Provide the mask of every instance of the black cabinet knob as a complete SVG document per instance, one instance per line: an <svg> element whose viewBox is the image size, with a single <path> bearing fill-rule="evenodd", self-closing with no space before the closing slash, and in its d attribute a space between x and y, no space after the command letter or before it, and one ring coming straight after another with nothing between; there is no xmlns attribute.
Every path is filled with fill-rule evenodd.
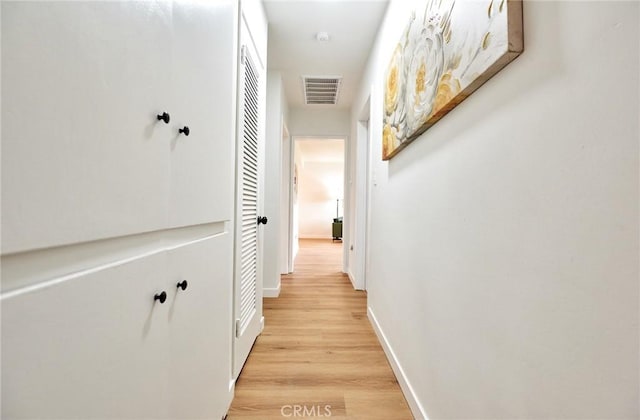
<svg viewBox="0 0 640 420"><path fill-rule="evenodd" d="M163 112L162 114L157 115L157 119L160 121L164 121L166 125L167 124L170 122L170 116L167 112Z"/></svg>
<svg viewBox="0 0 640 420"><path fill-rule="evenodd" d="M179 133L183 133L186 135L184 136L189 136L190 132L190 130L188 126L184 126L183 128L179 129Z"/></svg>
<svg viewBox="0 0 640 420"><path fill-rule="evenodd" d="M186 280L182 280L184 281L177 283L177 288L182 289L183 291L187 289L188 284Z"/></svg>
<svg viewBox="0 0 640 420"><path fill-rule="evenodd" d="M257 219L257 223L258 225L262 224L266 225L268 221L268 218L265 216L261 216L263 217L258 216Z"/></svg>
<svg viewBox="0 0 640 420"><path fill-rule="evenodd" d="M154 301L160 301L161 305L162 304L166 301L167 295L165 291L163 291L160 293L155 295L154 297Z"/></svg>

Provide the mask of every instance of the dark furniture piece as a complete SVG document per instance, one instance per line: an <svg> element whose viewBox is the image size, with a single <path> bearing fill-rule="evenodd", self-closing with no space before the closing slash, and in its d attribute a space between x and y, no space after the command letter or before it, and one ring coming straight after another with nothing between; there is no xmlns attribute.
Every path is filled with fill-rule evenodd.
<svg viewBox="0 0 640 420"><path fill-rule="evenodd" d="M333 241L337 240L341 240L342 238L343 228L342 217L338 217L340 218L334 218L333 220L332 227L332 231Z"/></svg>

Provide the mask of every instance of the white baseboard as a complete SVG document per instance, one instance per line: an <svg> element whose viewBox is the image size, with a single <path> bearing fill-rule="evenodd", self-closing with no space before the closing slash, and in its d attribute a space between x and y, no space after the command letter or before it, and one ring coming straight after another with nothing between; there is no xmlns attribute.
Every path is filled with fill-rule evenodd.
<svg viewBox="0 0 640 420"><path fill-rule="evenodd" d="M279 296L281 289L281 284L279 283L277 288L263 288L263 297L268 298L276 298Z"/></svg>
<svg viewBox="0 0 640 420"><path fill-rule="evenodd" d="M228 398L226 406L227 406L225 413L228 413L229 410L233 401L235 393L235 385L236 381L235 379L231 379L229 383L229 391Z"/></svg>
<svg viewBox="0 0 640 420"><path fill-rule="evenodd" d="M371 308L367 307L367 314L371 324L382 346L386 356L392 368L413 415L416 420L428 420L426 413L418 399L412 387L393 350L379 324Z"/></svg>
<svg viewBox="0 0 640 420"><path fill-rule="evenodd" d="M362 291L366 291L366 287L359 287L359 286L356 282L356 280L353 274L350 271L346 273L354 289L355 290Z"/></svg>
<svg viewBox="0 0 640 420"><path fill-rule="evenodd" d="M350 271L349 272L348 270L347 275L351 283L355 290L356 286L356 285L354 277Z"/></svg>

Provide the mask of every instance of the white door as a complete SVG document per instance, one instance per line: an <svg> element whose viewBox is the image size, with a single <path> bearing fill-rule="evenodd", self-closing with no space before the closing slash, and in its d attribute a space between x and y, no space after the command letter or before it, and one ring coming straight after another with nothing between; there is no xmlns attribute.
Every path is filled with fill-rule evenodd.
<svg viewBox="0 0 640 420"><path fill-rule="evenodd" d="M236 185L237 200L236 213L235 291L235 310L234 378L237 378L262 327L262 283L260 266L261 250L259 245L261 172L263 133L261 121L262 117L261 109L264 98L260 97L264 80L264 69L248 31L246 24L242 18L240 38L241 46L241 61L239 67L238 111L238 134L237 149L238 167Z"/></svg>

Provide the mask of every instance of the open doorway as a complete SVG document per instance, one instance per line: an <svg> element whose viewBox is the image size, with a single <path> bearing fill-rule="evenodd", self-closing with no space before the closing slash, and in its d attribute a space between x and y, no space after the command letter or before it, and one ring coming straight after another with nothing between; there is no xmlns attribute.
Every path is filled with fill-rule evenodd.
<svg viewBox="0 0 640 420"><path fill-rule="evenodd" d="M295 137L294 142L292 173L292 242L294 259L300 246L300 241L311 241L326 242L339 249L341 255L343 232L344 200L345 140L341 138L317 138Z"/></svg>

